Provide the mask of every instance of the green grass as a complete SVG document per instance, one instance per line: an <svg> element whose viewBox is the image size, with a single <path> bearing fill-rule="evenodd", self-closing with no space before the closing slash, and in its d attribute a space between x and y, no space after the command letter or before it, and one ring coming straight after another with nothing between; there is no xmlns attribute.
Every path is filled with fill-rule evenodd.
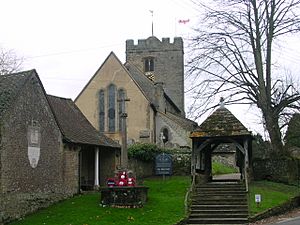
<svg viewBox="0 0 300 225"><path fill-rule="evenodd" d="M215 175L228 174L232 173L236 173L239 171L235 168L231 167L225 165L218 162L212 162L212 174Z"/></svg>
<svg viewBox="0 0 300 225"><path fill-rule="evenodd" d="M295 186L291 186L280 183L276 183L267 181L255 181L250 184L249 189L249 197L250 211L250 215L254 215L258 213L262 212L266 210L279 205L298 195L299 195L299 188ZM258 208L255 202L255 194L260 194L261 196L261 203Z"/></svg>
<svg viewBox="0 0 300 225"><path fill-rule="evenodd" d="M95 225L99 224L104 225L134 224L143 225L171 225L177 222L185 216L184 203L184 199L186 191L190 184L190 180L189 177L171 177L163 181L162 178L158 178L146 179L143 184L149 188L148 197L148 201L144 208L131 209L111 208L108 207L104 208L99 206L100 193L92 193L84 195L80 195L62 202L49 207L27 217L17 222L11 223L11 225Z"/></svg>

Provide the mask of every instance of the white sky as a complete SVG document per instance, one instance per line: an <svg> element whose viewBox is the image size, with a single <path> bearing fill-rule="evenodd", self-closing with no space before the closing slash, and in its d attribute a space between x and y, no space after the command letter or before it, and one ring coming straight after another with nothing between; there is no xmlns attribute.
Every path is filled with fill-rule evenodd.
<svg viewBox="0 0 300 225"><path fill-rule="evenodd" d="M150 1L140 0L110 0L104 1L94 0L0 0L0 44L6 48L15 50L17 54L26 58L23 69L36 69L45 87L47 93L60 96L75 98L87 82L100 66L111 51L114 51L121 61L125 62L125 43L128 38L136 40L148 38L151 34L151 14L149 10L154 10L154 35L159 38L170 37L172 41L174 36L187 36L189 24L184 26L176 22L180 19L192 19L195 10L189 0L154 0Z"/></svg>
<svg viewBox="0 0 300 225"><path fill-rule="evenodd" d="M25 58L22 70L36 69L48 94L75 99L87 82L101 65L111 51L114 51L121 61L125 62L125 43L127 39L135 40L148 38L151 34L151 15L150 10L154 10L154 35L159 38L168 37L172 40L174 36L180 36L187 39L192 33L192 28L198 21L197 17L199 10L188 0L109 0L105 1L97 0L0 0L0 45L6 49L13 49L20 56ZM277 50L281 57L293 63L292 70L299 72L300 49L295 47L299 40L296 38L289 42L291 44L285 53L279 47ZM233 107L232 111L247 127L254 131L257 129L257 119L248 108L241 110ZM190 19L190 22L184 25L178 23L178 19Z"/></svg>

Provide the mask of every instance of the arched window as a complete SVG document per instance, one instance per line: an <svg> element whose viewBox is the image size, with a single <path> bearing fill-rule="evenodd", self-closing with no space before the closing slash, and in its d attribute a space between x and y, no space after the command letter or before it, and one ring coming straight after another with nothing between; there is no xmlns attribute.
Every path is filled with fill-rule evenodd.
<svg viewBox="0 0 300 225"><path fill-rule="evenodd" d="M147 72L153 72L154 70L154 58L145 58L144 63L144 71Z"/></svg>
<svg viewBox="0 0 300 225"><path fill-rule="evenodd" d="M162 138L164 139L162 140L164 144L165 143L168 142L169 138L169 132L167 128L164 128L162 132L163 136Z"/></svg>
<svg viewBox="0 0 300 225"><path fill-rule="evenodd" d="M99 93L99 130L100 132L104 132L105 130L105 103L104 94L104 90L100 90Z"/></svg>
<svg viewBox="0 0 300 225"><path fill-rule="evenodd" d="M125 100L125 91L122 89L121 88L118 92L118 107L119 123L119 131L123 131L122 122L122 116L121 118L122 113L125 113L125 101L121 101L124 100Z"/></svg>
<svg viewBox="0 0 300 225"><path fill-rule="evenodd" d="M116 89L115 85L111 84L108 88L108 131L111 132L115 132L115 112L116 94Z"/></svg>

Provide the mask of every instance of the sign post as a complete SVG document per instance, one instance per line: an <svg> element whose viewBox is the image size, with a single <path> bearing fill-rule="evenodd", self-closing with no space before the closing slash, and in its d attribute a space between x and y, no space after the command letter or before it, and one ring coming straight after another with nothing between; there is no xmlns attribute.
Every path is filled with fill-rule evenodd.
<svg viewBox="0 0 300 225"><path fill-rule="evenodd" d="M156 175L163 175L163 179L165 180L165 175L172 175L172 156L169 154L164 153L157 155L155 161L155 171Z"/></svg>
<svg viewBox="0 0 300 225"><path fill-rule="evenodd" d="M261 202L261 195L259 194L255 194L255 201L257 205L257 207L259 207Z"/></svg>

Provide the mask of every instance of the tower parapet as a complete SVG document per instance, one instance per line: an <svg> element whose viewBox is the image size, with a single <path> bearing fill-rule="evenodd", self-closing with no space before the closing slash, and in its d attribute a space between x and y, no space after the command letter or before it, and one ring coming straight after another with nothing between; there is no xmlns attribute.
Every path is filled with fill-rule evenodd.
<svg viewBox="0 0 300 225"><path fill-rule="evenodd" d="M126 41L126 52L131 51L135 51L147 49L156 49L161 50L162 48L165 50L176 50L183 51L183 41L181 37L175 37L173 42L170 42L170 38L162 38L162 41L161 41L157 38L153 36L152 36L147 39L139 39L137 44L134 43L134 40L130 39Z"/></svg>

